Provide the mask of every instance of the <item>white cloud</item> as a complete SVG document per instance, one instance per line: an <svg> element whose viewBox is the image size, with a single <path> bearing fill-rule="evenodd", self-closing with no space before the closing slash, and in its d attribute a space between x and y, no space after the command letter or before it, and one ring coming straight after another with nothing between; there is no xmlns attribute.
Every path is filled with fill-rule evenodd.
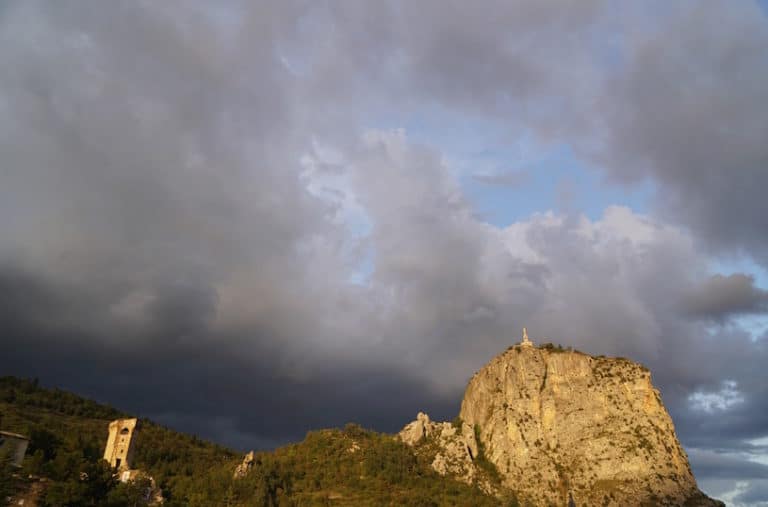
<svg viewBox="0 0 768 507"><path fill-rule="evenodd" d="M709 413L723 412L743 403L745 401L743 395L738 389L738 383L733 380L724 380L721 384L721 388L717 391L697 391L692 393L688 396L688 400L693 409Z"/></svg>

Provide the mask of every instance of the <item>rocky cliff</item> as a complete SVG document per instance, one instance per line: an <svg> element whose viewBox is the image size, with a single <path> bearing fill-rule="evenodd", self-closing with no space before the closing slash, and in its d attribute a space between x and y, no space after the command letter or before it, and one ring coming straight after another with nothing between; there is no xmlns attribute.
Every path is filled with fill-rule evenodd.
<svg viewBox="0 0 768 507"><path fill-rule="evenodd" d="M419 412L415 420L404 427L399 434L400 439L407 444L417 448L417 452L423 456L428 456L432 468L442 475L451 475L468 484L477 484L487 493L497 493L497 488L492 480L485 476L475 462L479 455L479 450L474 429L465 423L432 422L427 414Z"/></svg>
<svg viewBox="0 0 768 507"><path fill-rule="evenodd" d="M512 347L492 360L473 376L466 390L458 420L459 435L471 434L479 450L472 453L468 440L457 440L456 436L442 436L445 426L430 422L434 437L421 439L439 447L433 467L441 473L452 473L467 482L477 481L478 458L495 466L501 490L514 491L521 504L565 506L572 499L576 506L681 505L723 505L704 496L698 489L685 453L676 437L672 421L664 407L658 390L653 387L649 370L638 364L623 358L593 357L579 352L552 347L534 347L526 344ZM407 442L413 441L414 426L411 422L411 437L404 429L400 437ZM462 465L452 468L438 466L445 460ZM462 445L471 465L456 448ZM452 443L454 449L450 449L441 442Z"/></svg>

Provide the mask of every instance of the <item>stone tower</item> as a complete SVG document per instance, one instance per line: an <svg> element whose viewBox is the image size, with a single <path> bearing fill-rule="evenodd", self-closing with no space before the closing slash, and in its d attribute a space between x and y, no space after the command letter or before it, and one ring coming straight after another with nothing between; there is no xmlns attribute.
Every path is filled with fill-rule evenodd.
<svg viewBox="0 0 768 507"><path fill-rule="evenodd" d="M112 421L109 425L109 434L107 443L105 449L103 459L109 462L110 466L117 470L126 470L131 469L134 445L138 429L138 422L136 418L130 419L120 419Z"/></svg>

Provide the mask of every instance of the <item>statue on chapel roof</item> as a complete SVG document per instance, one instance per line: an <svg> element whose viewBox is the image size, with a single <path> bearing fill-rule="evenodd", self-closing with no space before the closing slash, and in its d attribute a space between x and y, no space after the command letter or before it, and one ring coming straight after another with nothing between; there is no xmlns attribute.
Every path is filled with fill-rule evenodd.
<svg viewBox="0 0 768 507"><path fill-rule="evenodd" d="M526 346L529 347L533 346L533 343L529 340L527 332L527 330L524 326L523 331L523 339L521 343L522 346Z"/></svg>

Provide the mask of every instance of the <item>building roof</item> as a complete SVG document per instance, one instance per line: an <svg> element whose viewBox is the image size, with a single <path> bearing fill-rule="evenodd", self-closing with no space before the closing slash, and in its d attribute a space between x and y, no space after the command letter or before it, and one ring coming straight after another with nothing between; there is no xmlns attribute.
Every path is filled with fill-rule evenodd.
<svg viewBox="0 0 768 507"><path fill-rule="evenodd" d="M0 435L7 437L21 439L26 440L30 440L30 438L23 435L11 432L5 431L0 431Z"/></svg>

